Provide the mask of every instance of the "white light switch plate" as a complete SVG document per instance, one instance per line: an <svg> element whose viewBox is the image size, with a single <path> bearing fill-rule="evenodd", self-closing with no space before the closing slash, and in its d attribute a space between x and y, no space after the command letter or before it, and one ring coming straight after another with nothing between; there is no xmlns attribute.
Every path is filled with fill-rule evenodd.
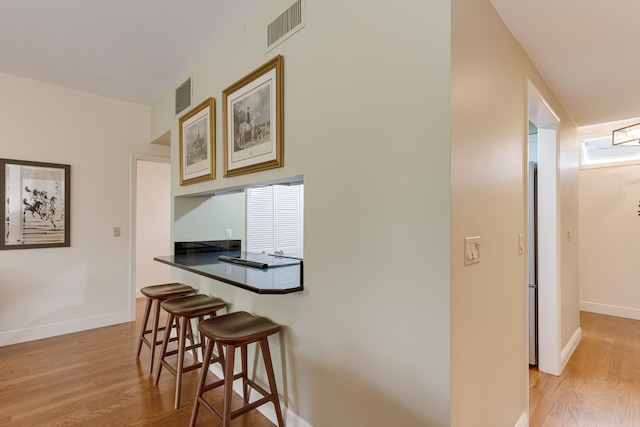
<svg viewBox="0 0 640 427"><path fill-rule="evenodd" d="M518 233L518 251L519 255L522 255L524 252L524 247L525 243L524 238L524 234L520 233L519 235Z"/></svg>
<svg viewBox="0 0 640 427"><path fill-rule="evenodd" d="M464 261L464 265L468 265L478 263L480 262L480 249L481 243L479 235L474 237L465 237L465 246Z"/></svg>

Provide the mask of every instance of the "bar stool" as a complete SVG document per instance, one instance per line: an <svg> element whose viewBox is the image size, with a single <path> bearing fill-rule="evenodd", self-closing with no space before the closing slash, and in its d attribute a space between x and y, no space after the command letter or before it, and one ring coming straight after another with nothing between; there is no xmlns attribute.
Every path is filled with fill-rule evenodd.
<svg viewBox="0 0 640 427"><path fill-rule="evenodd" d="M178 331L178 350L167 351L169 341L167 339L162 343L154 385L158 385L163 366L176 377L174 409L179 409L183 373L200 368L203 362L199 362L195 350L199 347L204 354L205 346L201 336L200 342L195 343L192 336L190 345L186 346L187 328L192 319L196 318L201 322L205 316L216 316L216 312L226 307L226 302L221 299L202 294L174 298L162 302L161 307L169 314L165 329L170 331L175 320ZM184 360L185 352L192 350L194 361L192 365L184 367ZM165 359L168 357L177 354L177 363L175 367ZM223 357L222 348L219 344L219 356L213 360L222 364Z"/></svg>
<svg viewBox="0 0 640 427"><path fill-rule="evenodd" d="M149 374L152 374L156 346L163 342L157 340L157 335L158 331L164 331L164 327L159 328L160 303L170 298L188 295L195 293L195 289L180 283L172 283L168 284L154 285L141 288L140 292L147 297L147 299L136 354L136 358L139 358L143 342L150 348ZM154 304L154 315L151 329L147 329L148 321L152 304ZM168 340L170 330L164 332ZM150 339L145 336L151 334Z"/></svg>
<svg viewBox="0 0 640 427"><path fill-rule="evenodd" d="M199 332L209 339L206 349L190 423L190 427L195 427L199 407L201 403L222 421L224 427L230 427L231 420L268 402L273 402L279 427L284 427L267 337L280 331L281 326L264 317L254 316L246 312L234 312L229 314L204 320L198 326ZM247 376L247 345L256 341L260 346L271 392L266 391ZM205 385L209 363L215 342L221 344L226 348L226 360L222 361L223 365L224 379ZM203 393L218 387L224 385L223 414L218 413L209 402L203 397ZM244 406L231 412L231 402L233 390L233 381L241 378L243 382L243 392ZM235 351L237 347L241 347L242 371L234 376L234 363ZM259 392L263 397L253 403L249 403L249 386Z"/></svg>

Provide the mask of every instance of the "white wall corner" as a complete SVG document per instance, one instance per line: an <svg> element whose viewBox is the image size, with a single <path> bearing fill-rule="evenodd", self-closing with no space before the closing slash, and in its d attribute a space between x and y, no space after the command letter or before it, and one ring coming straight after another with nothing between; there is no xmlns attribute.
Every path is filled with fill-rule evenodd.
<svg viewBox="0 0 640 427"><path fill-rule="evenodd" d="M523 412L517 423L516 422L515 427L527 427L529 426L528 417L527 413L525 412Z"/></svg>
<svg viewBox="0 0 640 427"><path fill-rule="evenodd" d="M581 329L582 328L578 327L567 344L564 348L561 353L561 373L563 369L564 369L574 352L581 340Z"/></svg>
<svg viewBox="0 0 640 427"><path fill-rule="evenodd" d="M287 427L313 427L313 426L282 404L283 397L279 395L281 405L281 409L284 422ZM266 404L257 408L258 411L275 424L277 424L277 420L273 404ZM210 371L219 378L223 378L223 373L218 363L210 365L209 370ZM241 382L234 382L234 386L233 388L236 393L241 396L243 392ZM521 426L519 425L515 427Z"/></svg>
<svg viewBox="0 0 640 427"><path fill-rule="evenodd" d="M631 319L636 320L640 320L640 310L636 308L631 308L597 303L582 301L580 301L580 310L583 311L607 315Z"/></svg>

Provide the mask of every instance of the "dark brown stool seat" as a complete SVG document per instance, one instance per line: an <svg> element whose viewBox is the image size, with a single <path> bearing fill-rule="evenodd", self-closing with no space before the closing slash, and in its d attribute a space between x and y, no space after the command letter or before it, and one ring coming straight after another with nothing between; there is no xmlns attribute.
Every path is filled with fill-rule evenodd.
<svg viewBox="0 0 640 427"><path fill-rule="evenodd" d="M144 315L135 358L139 358L143 342L150 348L149 374L153 373L153 368L156 346L162 343L162 341L158 341L157 337L158 331L164 331L164 327L159 328L160 304L161 302L171 298L192 294L196 291L189 286L179 283L172 283L168 284L154 285L141 288L140 292L147 297ZM151 329L147 329L148 322L151 306L154 302L154 315ZM165 331L166 338L169 338L169 331ZM151 334L150 340L146 335Z"/></svg>
<svg viewBox="0 0 640 427"><path fill-rule="evenodd" d="M183 373L202 367L202 362L199 363L195 349L199 348L204 352L205 347L202 338L196 343L191 336L191 345L186 346L187 330L187 325L190 325L191 319L197 318L200 322L207 316L215 316L217 311L226 307L226 302L221 299L202 294L198 294L169 299L161 303L161 307L169 314L165 329L170 331L175 319L178 330L178 350L167 351L169 340L164 341L161 348L155 380L157 386L163 366L176 377L175 397L174 408L179 409ZM194 361L192 365L184 367L184 360L185 352L192 350ZM177 354L177 363L175 367L165 359L168 357ZM223 356L220 348L219 357L214 361L222 360Z"/></svg>
<svg viewBox="0 0 640 427"><path fill-rule="evenodd" d="M267 337L280 331L281 326L264 317L254 316L246 312L234 312L229 314L204 320L198 326L199 332L208 338L208 342L205 353L190 424L191 427L195 425L200 404L202 404L222 421L224 427L230 427L231 420L238 416L269 402L273 402L279 427L284 426ZM260 345L268 379L270 391L267 391L248 377L247 360L247 345L256 342ZM206 377L213 348L215 343L224 345L226 349L226 360L222 361L223 365L224 379L205 385ZM203 396L205 392L224 385L224 393L223 414L218 413L213 407ZM243 382L244 406L231 412L231 401L233 390L233 381L241 378ZM241 347L242 371L234 376L234 365L235 351L237 347ZM259 392L263 397L253 403L249 403L249 387Z"/></svg>

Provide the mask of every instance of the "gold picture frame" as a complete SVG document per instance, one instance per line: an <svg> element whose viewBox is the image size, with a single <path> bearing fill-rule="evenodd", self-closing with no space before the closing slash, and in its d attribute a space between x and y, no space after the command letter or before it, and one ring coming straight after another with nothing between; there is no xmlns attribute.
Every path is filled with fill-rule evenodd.
<svg viewBox="0 0 640 427"><path fill-rule="evenodd" d="M179 143L180 165L180 185L182 186L215 179L216 173L215 166L216 162L215 135L215 98L208 98L179 119Z"/></svg>
<svg viewBox="0 0 640 427"><path fill-rule="evenodd" d="M230 177L284 166L284 152L283 57L279 55L225 89L222 94L223 99L224 177Z"/></svg>

